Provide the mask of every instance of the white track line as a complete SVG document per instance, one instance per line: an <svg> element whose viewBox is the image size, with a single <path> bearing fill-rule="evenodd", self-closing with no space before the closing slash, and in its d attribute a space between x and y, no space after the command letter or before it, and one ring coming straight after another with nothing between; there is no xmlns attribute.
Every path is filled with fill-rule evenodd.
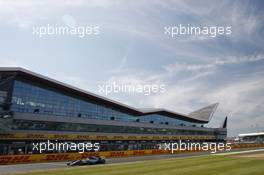
<svg viewBox="0 0 264 175"><path fill-rule="evenodd" d="M246 153L259 152L264 151L264 149L259 149L257 150L251 150L241 151L231 152L223 153L211 154L214 155L230 155L237 154Z"/></svg>

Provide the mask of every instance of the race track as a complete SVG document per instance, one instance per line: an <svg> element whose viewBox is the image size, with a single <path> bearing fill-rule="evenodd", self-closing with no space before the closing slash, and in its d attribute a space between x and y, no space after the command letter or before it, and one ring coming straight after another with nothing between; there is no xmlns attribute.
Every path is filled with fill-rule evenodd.
<svg viewBox="0 0 264 175"><path fill-rule="evenodd" d="M29 172L33 171L46 170L58 169L67 168L75 168L73 167L68 167L66 166L66 162L51 162L47 163L42 163L26 164L6 165L0 165L0 175L6 174L21 173ZM208 155L212 153L204 152L199 152L197 153L185 153L179 154L159 155L138 156L133 157L115 158L109 158L107 159L107 163L104 165L89 165L92 166L107 166L107 164L118 164L122 163L122 164L126 163L130 163L138 161L144 161L153 160L166 159L175 158L192 157L199 156ZM237 150L231 152L234 152L245 151L245 149L240 149L242 150ZM219 153L220 156L223 153ZM259 149L256 148L255 150L259 150ZM263 150L260 150L260 151L264 152Z"/></svg>

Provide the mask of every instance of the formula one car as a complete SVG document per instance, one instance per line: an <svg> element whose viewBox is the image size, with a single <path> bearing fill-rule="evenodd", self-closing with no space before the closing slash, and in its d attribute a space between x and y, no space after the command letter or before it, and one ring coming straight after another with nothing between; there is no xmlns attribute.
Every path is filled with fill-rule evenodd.
<svg viewBox="0 0 264 175"><path fill-rule="evenodd" d="M90 165L101 164L105 164L106 162L105 158L100 156L90 156L92 157L88 157L87 159L78 160L74 160L70 162L67 163L68 166L75 166Z"/></svg>

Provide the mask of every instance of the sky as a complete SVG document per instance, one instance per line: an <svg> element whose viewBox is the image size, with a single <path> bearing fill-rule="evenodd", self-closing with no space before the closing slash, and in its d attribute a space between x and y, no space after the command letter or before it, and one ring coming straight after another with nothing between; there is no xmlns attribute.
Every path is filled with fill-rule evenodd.
<svg viewBox="0 0 264 175"><path fill-rule="evenodd" d="M258 0L227 1L197 0L174 1L170 0L111 0L97 0L77 1L48 0L44 1L34 0L26 0L10 1L0 0L0 67L22 67L102 96L139 108L162 108L186 114L203 107L218 102L219 106L208 127L219 127L227 115L228 117L228 136L235 136L240 133L264 131L264 31L264 1ZM180 24L198 26L232 26L232 34L213 37L193 36L180 36L172 38L163 31L165 26L176 26ZM49 25L76 26L99 26L100 34L87 36L82 38L71 35L48 35L41 37L33 34L33 28ZM98 85L110 81L133 85L164 84L166 91L162 93L154 93L150 95L139 93L111 93L107 95L98 90Z"/></svg>

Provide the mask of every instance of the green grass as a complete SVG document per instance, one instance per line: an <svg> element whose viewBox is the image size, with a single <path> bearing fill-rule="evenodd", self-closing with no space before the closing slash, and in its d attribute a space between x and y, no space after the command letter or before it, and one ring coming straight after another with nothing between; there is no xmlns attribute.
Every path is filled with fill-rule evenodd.
<svg viewBox="0 0 264 175"><path fill-rule="evenodd" d="M203 156L205 157L186 158L182 158L150 161L140 162L121 164L112 164L100 166L96 166L78 167L55 170L42 171L22 174L25 175L264 175L264 160L259 159L247 158L234 158L222 156Z"/></svg>

